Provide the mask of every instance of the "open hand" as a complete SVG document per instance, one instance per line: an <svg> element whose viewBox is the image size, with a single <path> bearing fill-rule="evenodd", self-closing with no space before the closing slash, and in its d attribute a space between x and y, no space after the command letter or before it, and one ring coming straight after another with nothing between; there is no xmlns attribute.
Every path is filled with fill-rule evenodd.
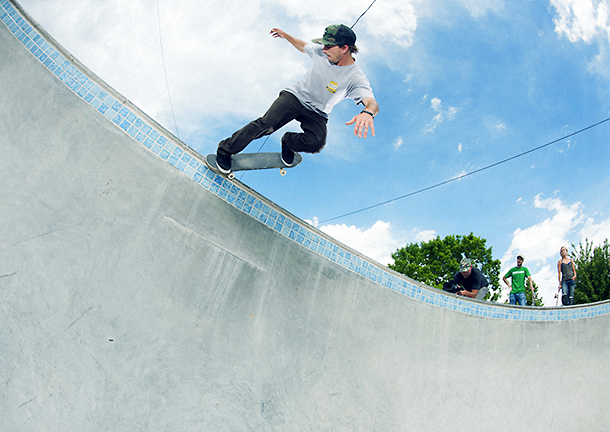
<svg viewBox="0 0 610 432"><path fill-rule="evenodd" d="M273 28L270 32L271 35L275 38L280 38L285 39L286 37L286 33L282 30L277 28Z"/></svg>
<svg viewBox="0 0 610 432"><path fill-rule="evenodd" d="M354 124L354 135L360 138L367 138L369 128L373 136L375 136L374 120L372 116L366 113L359 113L346 123L346 125Z"/></svg>

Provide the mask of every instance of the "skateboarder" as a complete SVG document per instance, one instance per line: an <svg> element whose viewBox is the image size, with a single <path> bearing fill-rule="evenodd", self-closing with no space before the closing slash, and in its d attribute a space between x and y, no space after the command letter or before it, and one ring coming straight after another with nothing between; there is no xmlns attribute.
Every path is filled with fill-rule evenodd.
<svg viewBox="0 0 610 432"><path fill-rule="evenodd" d="M295 152L317 153L325 146L327 131L327 121L333 106L346 98L351 98L358 104L364 104L364 109L345 124L354 126L354 134L365 139L369 130L375 136L374 119L379 110L368 80L355 61L353 54L357 53L355 33L347 26L339 24L327 27L322 38L312 40L313 44L297 39L278 28L272 29L270 33L273 37L287 40L298 50L309 55L313 61L312 67L301 80L281 91L279 96L265 114L247 125L219 144L216 157L216 163L219 170L227 175L231 170L231 155L239 153L252 141L274 132L292 120L299 120L303 133L288 132L282 138L282 161L287 167L292 165Z"/></svg>

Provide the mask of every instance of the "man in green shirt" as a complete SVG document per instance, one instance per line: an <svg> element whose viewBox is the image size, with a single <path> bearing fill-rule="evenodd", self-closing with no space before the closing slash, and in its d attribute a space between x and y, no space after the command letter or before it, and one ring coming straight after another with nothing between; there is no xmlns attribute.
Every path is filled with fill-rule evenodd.
<svg viewBox="0 0 610 432"><path fill-rule="evenodd" d="M529 287L533 294L533 285L531 275L528 268L523 266L524 258L521 254L517 256L517 266L510 269L503 278L503 280L511 290L509 296L511 305L521 305L525 306L527 304L525 292L525 278L528 278L529 282ZM511 277L512 284L507 280Z"/></svg>

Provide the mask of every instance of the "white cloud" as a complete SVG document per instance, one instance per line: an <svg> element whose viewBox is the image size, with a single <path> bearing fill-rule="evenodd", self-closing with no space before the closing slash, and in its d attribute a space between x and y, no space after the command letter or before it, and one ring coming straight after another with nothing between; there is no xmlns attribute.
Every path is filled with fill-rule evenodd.
<svg viewBox="0 0 610 432"><path fill-rule="evenodd" d="M557 15L554 20L556 33L560 36L564 35L573 43L583 41L589 44L596 43L599 47L599 53L592 58L587 66L588 72L601 77L606 81L610 81L610 57L608 53L610 46L610 21L608 0L551 0L551 4L555 9Z"/></svg>
<svg viewBox="0 0 610 432"><path fill-rule="evenodd" d="M556 264L559 259L559 254L557 250L557 260L551 260L551 263L540 268L534 273L530 266L530 271L532 271L532 278L537 284L539 292L539 296L543 299L543 303L545 307L550 307L561 306L561 295L557 296L559 286L557 269Z"/></svg>
<svg viewBox="0 0 610 432"><path fill-rule="evenodd" d="M409 47L413 44L415 32L417 28L417 17L414 7L410 1L398 0L384 0L383 4L373 5L364 18L358 24L358 26L363 25L368 33L387 44L388 42L403 48ZM354 11L358 11L358 17L370 4L369 0L355 1L345 2L350 10ZM328 9L328 2L320 2L322 6L319 10ZM288 0L299 7L302 7L302 3ZM317 15L318 10L314 11Z"/></svg>
<svg viewBox="0 0 610 432"><path fill-rule="evenodd" d="M172 129L173 123L165 79L160 39L162 37L167 78L179 128L187 133L206 124L207 129L217 127L218 119L228 115L247 118L262 114L283 84L289 84L305 72L307 58L301 59L298 52L288 56L289 46L285 41L275 40L268 34L274 23L272 17L260 1L238 0L231 4L231 12L227 13L227 4L220 0L209 0L204 7L194 1L183 1L180 7L169 6L166 2L160 2L160 21L155 2L139 0L127 2L118 0L98 1L46 1L24 0L23 6L54 38L83 63L153 118ZM283 67L269 69L269 65L280 61Z"/></svg>
<svg viewBox="0 0 610 432"><path fill-rule="evenodd" d="M404 141L402 136L398 136L392 143L392 144L396 151L397 150L404 144Z"/></svg>
<svg viewBox="0 0 610 432"><path fill-rule="evenodd" d="M412 45L415 31L417 27L417 17L413 6L410 1L396 0L384 0L382 7L378 4L373 5L354 28L359 40L361 40L360 33L382 40L386 44L394 44L404 48ZM281 8L289 16L294 18L295 22L305 23L302 28L311 34L311 32L320 33L319 38L326 25L342 23L351 27L360 16L372 3L368 0L357 0L329 3L323 0L311 0L305 3L291 0L275 0L266 2L273 8Z"/></svg>
<svg viewBox="0 0 610 432"><path fill-rule="evenodd" d="M571 42L576 42L581 40L589 44L596 35L601 34L607 37L610 32L610 24L608 21L608 6L604 0L600 1L590 0L586 1L580 0L551 0L551 4L555 9L558 15L554 20L556 33L566 35Z"/></svg>
<svg viewBox="0 0 610 432"><path fill-rule="evenodd" d="M444 117L442 113L438 113L432 120L429 124L425 126L424 130L427 132L434 132L439 125L443 122Z"/></svg>
<svg viewBox="0 0 610 432"><path fill-rule="evenodd" d="M442 103L441 99L434 97L431 101L431 107L435 112L439 112L440 108L441 110Z"/></svg>
<svg viewBox="0 0 610 432"><path fill-rule="evenodd" d="M539 223L524 229L518 228L513 234L511 245L502 258L502 268L507 269L513 266L517 253L524 253L527 257L528 263L545 264L550 257L560 256L558 252L561 246L568 244L568 236L583 220L582 205L578 202L570 206L566 205L558 198L543 199L540 195L536 195L533 207L554 212L553 216L545 219Z"/></svg>
<svg viewBox="0 0 610 432"><path fill-rule="evenodd" d="M313 220L306 220L306 222L319 229L333 238L341 242L368 257L384 265L393 263L391 256L396 250L405 246L410 242L407 238L396 233L389 222L378 221L369 228L356 227L354 224L350 226L343 224L319 226L318 218L314 216ZM436 238L437 234L435 230L419 230L413 229L407 237L416 243L427 242Z"/></svg>
<svg viewBox="0 0 610 432"><path fill-rule="evenodd" d="M586 239L595 246L602 246L605 240L610 238L610 219L603 221L599 223L595 223L594 218L588 218L585 223L584 227L580 230L580 241L584 244Z"/></svg>
<svg viewBox="0 0 610 432"><path fill-rule="evenodd" d="M500 11L504 8L504 0L459 0L466 8L473 17L476 18L483 16L491 12L496 13Z"/></svg>
<svg viewBox="0 0 610 432"><path fill-rule="evenodd" d="M313 221L306 221L318 228L323 232L368 257L384 265L389 264L393 262L391 255L399 248L406 245L404 239L396 237L389 222L378 221L369 228L359 228L354 225L348 226L344 224L318 226L318 218L314 216Z"/></svg>
<svg viewBox="0 0 610 432"><path fill-rule="evenodd" d="M610 81L610 59L607 51L602 51L592 59L589 63L587 67L587 71L593 75L596 75L601 77L607 81Z"/></svg>
<svg viewBox="0 0 610 432"><path fill-rule="evenodd" d="M416 233L415 238L415 242L417 243L424 242L428 242L436 238L437 236L436 231L434 230L423 230Z"/></svg>
<svg viewBox="0 0 610 432"><path fill-rule="evenodd" d="M452 177L452 179L457 179L466 176L468 173L469 172L465 169L459 173Z"/></svg>
<svg viewBox="0 0 610 432"><path fill-rule="evenodd" d="M437 113L429 124L425 126L424 131L433 133L439 125L443 122L446 116L450 121L455 119L458 111L458 107L450 107L444 111L442 108L442 102L440 98L435 97L431 99L430 104L432 110ZM426 98L424 96L424 101Z"/></svg>
<svg viewBox="0 0 610 432"><path fill-rule="evenodd" d="M462 143L459 143L458 146L458 152L462 152L463 148L463 147Z"/></svg>
<svg viewBox="0 0 610 432"><path fill-rule="evenodd" d="M449 120L454 120L457 114L458 110L458 108L454 107L449 107L447 111L447 116Z"/></svg>

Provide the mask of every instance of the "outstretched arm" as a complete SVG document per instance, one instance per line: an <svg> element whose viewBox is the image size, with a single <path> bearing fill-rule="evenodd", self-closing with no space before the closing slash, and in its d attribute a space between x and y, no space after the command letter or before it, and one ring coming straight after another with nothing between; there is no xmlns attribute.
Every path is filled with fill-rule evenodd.
<svg viewBox="0 0 610 432"><path fill-rule="evenodd" d="M270 34L275 38L281 38L286 40L292 44L295 48L304 53L304 47L308 44L305 41L295 38L282 30L277 28L275 28L270 31Z"/></svg>
<svg viewBox="0 0 610 432"><path fill-rule="evenodd" d="M379 112L379 108L375 99L369 97L361 100L365 107L362 112L353 117L350 121L346 122L346 125L354 124L354 134L359 137L366 138L369 130L370 129L373 136L375 136L374 118Z"/></svg>

